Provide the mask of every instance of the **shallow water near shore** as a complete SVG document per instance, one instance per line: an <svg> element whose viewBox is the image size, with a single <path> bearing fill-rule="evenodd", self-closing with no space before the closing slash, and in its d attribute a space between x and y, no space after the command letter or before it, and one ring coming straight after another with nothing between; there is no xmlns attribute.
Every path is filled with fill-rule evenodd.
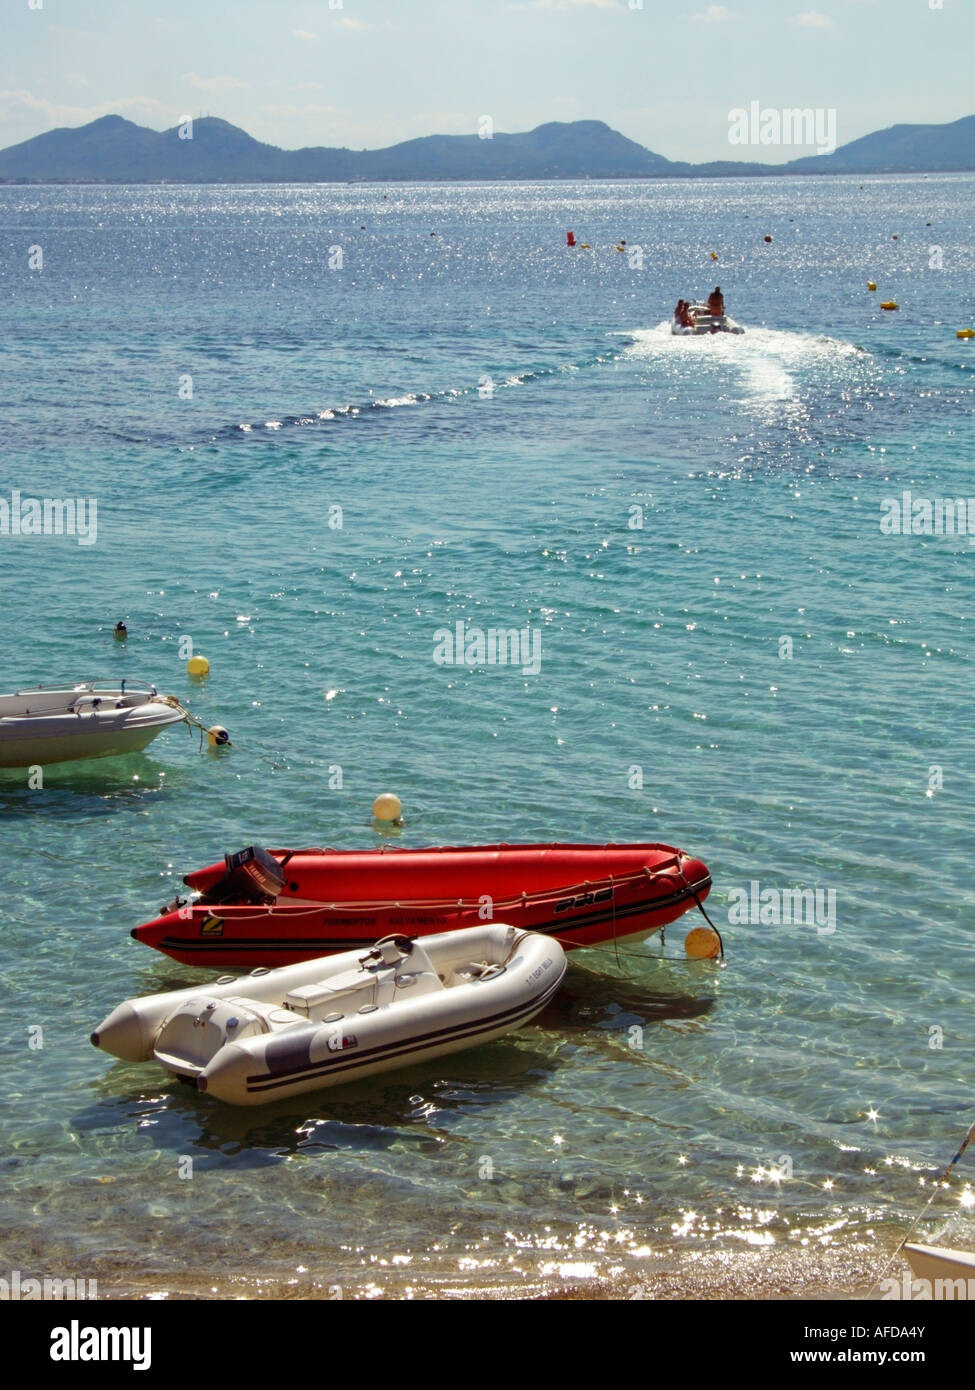
<svg viewBox="0 0 975 1390"><path fill-rule="evenodd" d="M27 1275L97 1276L102 1296L541 1296L562 1290L734 1297L866 1293L975 1116L971 1081L973 788L971 544L967 536L883 533L885 498L967 498L975 441L972 345L955 338L974 266L970 176L528 186L0 189L0 300L5 310L3 496L97 498L97 538L0 536L4 688L91 677L147 678L232 734L233 749L213 751L177 727L134 757L47 768L39 790L20 772L0 772L6 883L0 938L5 1102L0 1120L0 1262ZM183 873L246 845L381 844L368 808L388 788L405 801L400 845L606 839L675 843L706 860L715 881L708 908L726 939L725 965L683 960L684 918L660 938L572 954L566 989L533 1025L488 1048L264 1109L238 1111L90 1048L88 1033L120 999L213 978L145 951L127 933L173 896ZM541 630L541 672L435 664L435 631L457 623ZM801 923L735 919L728 911L751 886L832 892L833 918ZM677 297L705 294L717 278L743 338L673 339L666 322ZM919 1237L975 1246L967 1156L918 1229ZM178 643L188 634L213 665L205 683L187 678ZM44 245L44 272L27 271L27 242ZM567 252L567 226L593 250Z"/></svg>

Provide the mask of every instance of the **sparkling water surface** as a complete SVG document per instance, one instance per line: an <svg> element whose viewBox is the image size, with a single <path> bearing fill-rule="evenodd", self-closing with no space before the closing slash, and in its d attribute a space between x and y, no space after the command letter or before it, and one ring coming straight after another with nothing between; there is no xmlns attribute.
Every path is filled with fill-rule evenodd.
<svg viewBox="0 0 975 1390"><path fill-rule="evenodd" d="M98 1275L101 1291L367 1295L553 1290L606 1278L621 1291L864 1292L931 1191L973 1117L972 793L972 550L967 537L882 534L883 498L974 495L973 350L954 333L972 320L973 178L960 176L526 185L0 189L1 496L97 498L97 538L0 536L2 687L97 677L147 678L230 730L234 748L214 753L177 726L138 756L48 768L40 790L21 771L0 773L5 882L0 940L5 1098L0 1123L4 1262L29 1274ZM174 893L182 874L246 844L373 846L371 799L390 788L406 803L401 845L549 840L664 840L702 856L715 878L709 908L726 941L726 965L683 961L685 919L660 938L573 954L566 989L536 1023L501 1042L432 1064L256 1110L236 1110L88 1046L90 1030L121 998L212 978L150 953L127 935ZM542 629L542 671L435 665L434 632L457 623ZM751 884L835 893L835 928L728 921L734 892ZM717 280L744 337L673 339L666 322L678 297L703 297ZM972 1247L971 1163L964 1160L918 1230ZM186 677L178 641L188 635L213 665L204 684ZM568 226L592 249L565 249Z"/></svg>

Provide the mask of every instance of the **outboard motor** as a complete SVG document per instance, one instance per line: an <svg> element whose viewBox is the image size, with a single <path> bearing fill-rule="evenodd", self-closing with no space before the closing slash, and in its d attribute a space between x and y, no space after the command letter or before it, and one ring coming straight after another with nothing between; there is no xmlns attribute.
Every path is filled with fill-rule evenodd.
<svg viewBox="0 0 975 1390"><path fill-rule="evenodd" d="M273 903L284 888L284 878L280 864L261 846L252 846L238 852L225 855L226 872L218 882L202 896L202 901L208 904L250 903L262 905Z"/></svg>

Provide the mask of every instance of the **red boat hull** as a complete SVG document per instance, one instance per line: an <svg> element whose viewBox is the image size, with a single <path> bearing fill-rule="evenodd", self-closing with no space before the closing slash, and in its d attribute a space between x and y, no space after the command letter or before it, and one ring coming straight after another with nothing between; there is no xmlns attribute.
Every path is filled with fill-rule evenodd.
<svg viewBox="0 0 975 1390"><path fill-rule="evenodd" d="M207 903L206 896L226 873L222 862L190 874L183 881L204 895L198 902L169 912L132 930L132 936L181 962L201 966L279 966L368 945L391 932L412 935L448 931L492 920L554 935L567 950L654 932L706 898L712 882L705 864L676 848L657 844L555 845L415 849L270 851L283 870L285 886L272 904Z"/></svg>

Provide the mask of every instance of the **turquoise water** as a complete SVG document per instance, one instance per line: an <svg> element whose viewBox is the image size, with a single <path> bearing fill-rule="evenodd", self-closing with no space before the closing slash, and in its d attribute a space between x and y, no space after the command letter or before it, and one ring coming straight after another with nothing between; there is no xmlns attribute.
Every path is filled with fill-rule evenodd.
<svg viewBox="0 0 975 1390"><path fill-rule="evenodd" d="M0 773L6 889L0 940L5 1098L0 1125L4 1262L27 1273L97 1274L102 1291L397 1292L536 1289L596 1278L737 1290L862 1287L880 1268L973 1118L972 791L972 551L967 537L881 533L884 497L968 497L975 445L973 347L954 335L971 320L973 179L953 177L435 187L0 189L3 421L0 496L97 498L98 538L0 536L2 687L95 677L145 677L230 729L234 749L214 753L178 727L132 758L47 769L42 790ZM683 922L659 940L573 955L566 991L536 1024L489 1048L314 1097L241 1113L92 1050L88 1032L122 998L203 978L131 942L127 929L156 913L186 871L249 843L375 845L371 799L389 788L405 801L404 845L525 840L664 840L702 856L715 878L710 908L726 939L726 967L682 961ZM436 665L434 633L457 622L542 630L541 672ZM751 884L835 893L834 929L729 921L729 905ZM717 279L745 337L673 340L664 323L678 297L705 294ZM965 1161L920 1228L972 1244ZM213 663L205 684L185 676L181 637ZM566 251L567 226L593 249Z"/></svg>

